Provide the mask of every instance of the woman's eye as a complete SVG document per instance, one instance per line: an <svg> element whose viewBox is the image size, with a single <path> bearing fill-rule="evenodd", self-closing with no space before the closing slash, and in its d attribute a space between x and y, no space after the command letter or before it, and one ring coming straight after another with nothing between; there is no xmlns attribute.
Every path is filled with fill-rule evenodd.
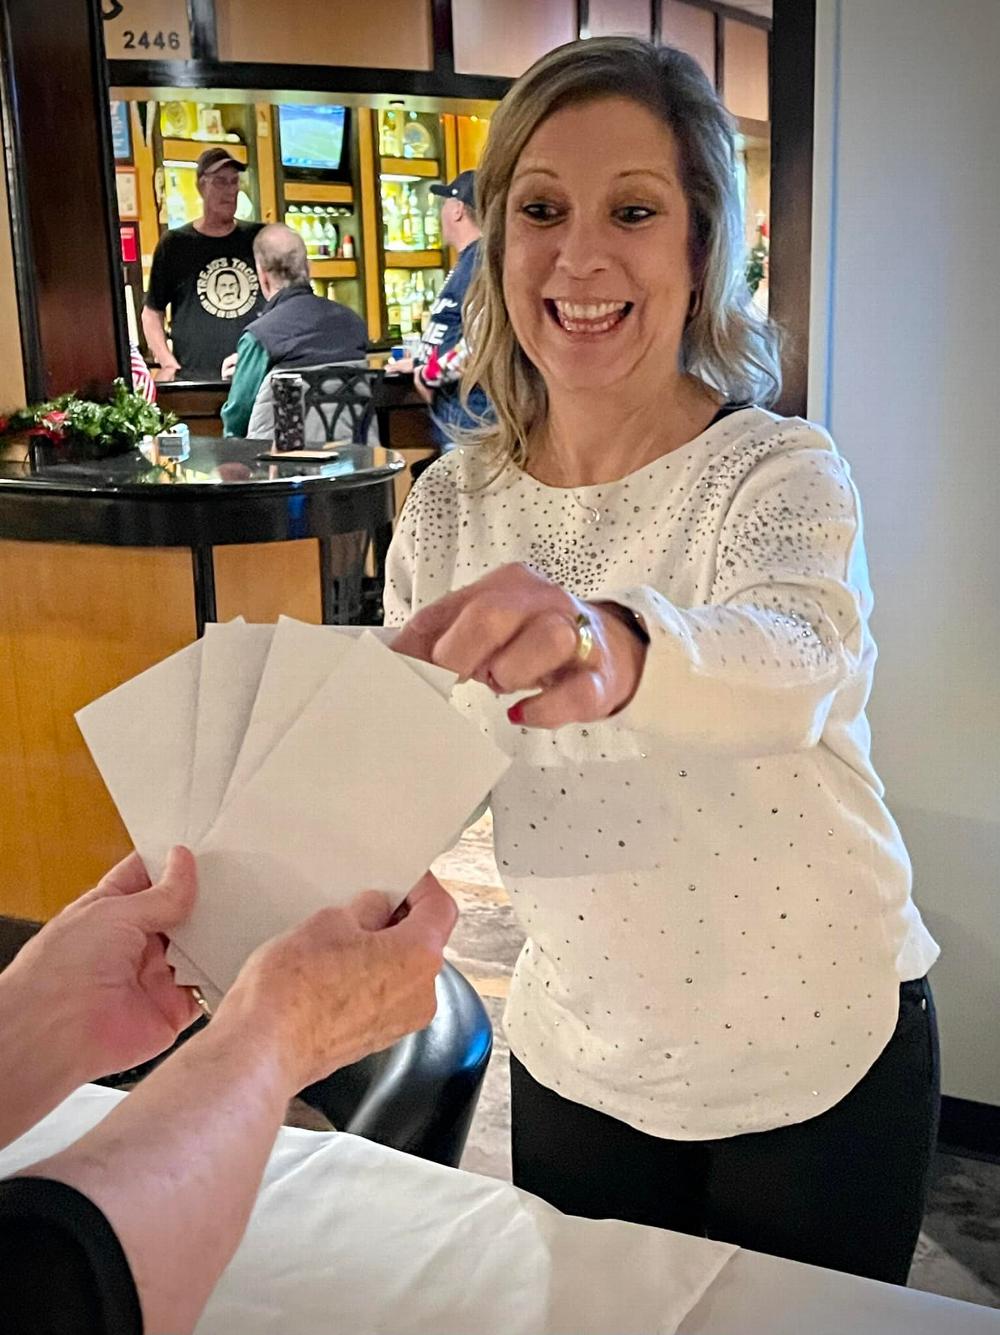
<svg viewBox="0 0 1000 1335"><path fill-rule="evenodd" d="M554 205L540 202L531 202L522 206L521 212L533 221L542 222L548 222L554 220L558 215L558 210Z"/></svg>
<svg viewBox="0 0 1000 1335"><path fill-rule="evenodd" d="M655 216L655 210L649 207L635 205L623 207L617 210L615 216L621 221L627 224L634 224L644 222L649 218Z"/></svg>

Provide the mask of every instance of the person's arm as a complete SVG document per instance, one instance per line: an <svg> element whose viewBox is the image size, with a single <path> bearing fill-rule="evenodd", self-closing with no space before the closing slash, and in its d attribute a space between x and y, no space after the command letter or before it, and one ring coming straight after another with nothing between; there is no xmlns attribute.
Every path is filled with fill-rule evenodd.
<svg viewBox="0 0 1000 1335"><path fill-rule="evenodd" d="M785 427L785 448L771 450L747 475L725 513L694 508L691 541L711 547L717 574L702 604L679 607L653 587L607 588L584 602L524 565L506 566L416 612L393 643L393 648L486 683L500 694L534 690L508 712L513 723L546 728L610 718L623 727L655 733L673 747L748 756L806 748L818 742L837 693L849 679L861 681L870 670L873 651L864 631L871 600L862 548L858 501L846 467L825 435L813 427ZM588 623L589 643L580 640L580 622Z"/></svg>
<svg viewBox="0 0 1000 1335"><path fill-rule="evenodd" d="M222 409L223 434L227 437L245 437L257 395L270 367L270 359L266 350L250 332L244 332L239 339L236 351L237 359L228 397Z"/></svg>
<svg viewBox="0 0 1000 1335"><path fill-rule="evenodd" d="M69 1335L143 1335L142 1313L135 1282L119 1240L98 1207L65 1183L24 1176L0 1182L0 1323L5 1335L36 1335L43 1330Z"/></svg>
<svg viewBox="0 0 1000 1335"><path fill-rule="evenodd" d="M429 1023L435 1011L435 980L456 915L453 901L429 874L409 895L407 916L392 925L386 898L369 891L347 909L323 909L293 931L259 948L246 964L209 1025L158 1068L89 1133L67 1149L22 1174L61 1182L84 1194L107 1218L125 1251L140 1295L146 1331L179 1334L190 1331L243 1233L288 1099L303 1087Z"/></svg>
<svg viewBox="0 0 1000 1335"><path fill-rule="evenodd" d="M154 308L147 304L142 308L141 321L144 335L148 346L160 368L158 379L162 381L172 380L180 368L180 364L174 356L168 345L165 329L165 312Z"/></svg>
<svg viewBox="0 0 1000 1335"><path fill-rule="evenodd" d="M174 849L161 880L152 888L141 862L134 853L105 876L98 886L61 912L27 943L0 976L0 1146L6 1145L37 1122L81 1084L136 1065L165 1050L200 1013L188 990L177 987L165 956L163 933L187 918L195 899L194 861L187 850Z"/></svg>
<svg viewBox="0 0 1000 1335"><path fill-rule="evenodd" d="M143 331L149 348L160 367L159 379L165 381L173 379L180 367L180 362L168 346L165 330L165 314L173 299L172 256L176 255L177 238L169 231L160 238L155 249L151 266L149 283L141 316Z"/></svg>
<svg viewBox="0 0 1000 1335"><path fill-rule="evenodd" d="M813 428L803 430L801 447L771 453L746 477L718 531L715 579L705 605L683 609L650 587L610 591L603 596L637 615L650 638L642 678L629 705L616 718L622 726L656 732L674 746L750 756L809 748L818 742L837 694L847 681L870 671L873 649L864 631L872 602L861 538L860 504L845 463Z"/></svg>

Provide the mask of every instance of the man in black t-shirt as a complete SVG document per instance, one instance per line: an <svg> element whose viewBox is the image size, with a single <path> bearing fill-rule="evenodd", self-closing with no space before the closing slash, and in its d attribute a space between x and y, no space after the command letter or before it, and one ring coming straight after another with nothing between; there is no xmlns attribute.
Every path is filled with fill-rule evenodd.
<svg viewBox="0 0 1000 1335"><path fill-rule="evenodd" d="M191 223L163 234L154 253L149 287L142 315L143 330L150 349L161 368L158 379L219 379L223 360L234 351L244 327L259 314L263 304L253 256L253 239L262 224L236 222L235 215L242 166L223 145L204 150L197 162L197 185L204 204L203 216ZM163 318L170 307L172 349L168 346Z"/></svg>

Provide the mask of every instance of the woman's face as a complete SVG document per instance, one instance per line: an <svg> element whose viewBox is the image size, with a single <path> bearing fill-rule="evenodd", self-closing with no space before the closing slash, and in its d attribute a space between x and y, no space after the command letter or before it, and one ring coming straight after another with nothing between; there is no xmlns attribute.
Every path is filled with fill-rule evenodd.
<svg viewBox="0 0 1000 1335"><path fill-rule="evenodd" d="M551 389L608 389L631 377L675 367L693 286L689 250L689 208L682 187L677 143L670 129L654 114L628 97L608 97L560 109L543 122L526 144L515 169L507 201L503 288L512 326L520 344Z"/></svg>

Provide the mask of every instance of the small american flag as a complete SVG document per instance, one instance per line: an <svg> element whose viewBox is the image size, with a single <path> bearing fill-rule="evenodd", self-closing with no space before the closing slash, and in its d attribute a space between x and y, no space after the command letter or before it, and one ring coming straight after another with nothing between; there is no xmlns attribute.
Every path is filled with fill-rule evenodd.
<svg viewBox="0 0 1000 1335"><path fill-rule="evenodd" d="M153 404L157 399L157 391L155 382L137 346L132 344L130 350L130 366L134 391L142 395L148 403Z"/></svg>

